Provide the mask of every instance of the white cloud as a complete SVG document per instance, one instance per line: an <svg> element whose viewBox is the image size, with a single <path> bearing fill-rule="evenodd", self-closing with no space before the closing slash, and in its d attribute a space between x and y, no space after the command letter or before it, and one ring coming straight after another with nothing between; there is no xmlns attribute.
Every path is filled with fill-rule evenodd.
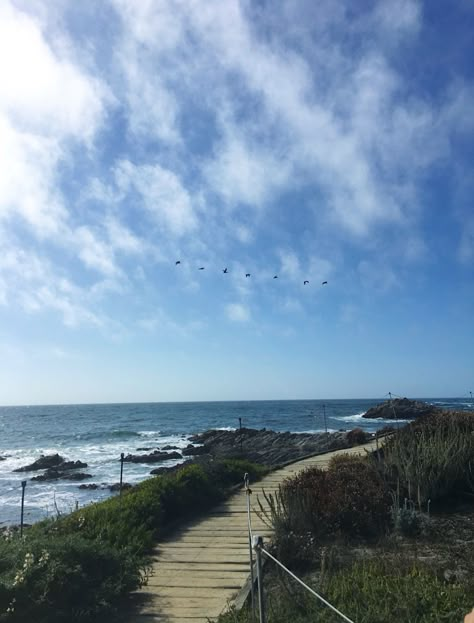
<svg viewBox="0 0 474 623"><path fill-rule="evenodd" d="M158 164L137 166L125 159L117 167L115 173L118 186L124 194L132 188L138 193L142 203L157 224L161 226L170 233L179 236L193 231L197 226L197 218L191 197L179 178L173 171L164 168Z"/></svg>
<svg viewBox="0 0 474 623"><path fill-rule="evenodd" d="M0 6L0 109L11 118L19 129L46 135L70 135L82 141L91 140L103 114L103 105L104 89L100 82L84 73L66 58L58 58L53 52L44 37L39 23L29 15L15 9L9 0L4 0Z"/></svg>
<svg viewBox="0 0 474 623"><path fill-rule="evenodd" d="M41 313L48 310L53 310L61 315L63 322L66 326L75 327L85 324L100 327L104 326L104 321L99 314L92 312L86 305L93 305L88 291L75 285L62 275L58 271L48 260L37 255L9 245L4 239L2 243L3 252L0 258L0 283L4 283L5 295L9 304L18 304L29 313Z"/></svg>
<svg viewBox="0 0 474 623"><path fill-rule="evenodd" d="M225 312L229 320L240 323L245 323L249 321L251 317L250 311L248 307L240 303L232 303L225 306Z"/></svg>
<svg viewBox="0 0 474 623"><path fill-rule="evenodd" d="M215 156L204 164L203 170L206 177L214 191L220 195L233 207L239 203L244 203L256 208L262 208L277 190L281 190L288 184L290 172L287 164L272 153L271 149L260 146L254 141L245 138L245 133L232 122L228 120L224 123L224 136L215 149Z"/></svg>
<svg viewBox="0 0 474 623"><path fill-rule="evenodd" d="M81 226L74 231L74 243L77 247L79 256L85 265L96 270L101 273L107 276L113 276L117 274L118 270L115 261L113 251L108 245L101 241L98 237L89 227Z"/></svg>
<svg viewBox="0 0 474 623"><path fill-rule="evenodd" d="M58 168L69 158L68 150L69 142L90 144L103 120L108 90L95 78L86 74L68 58L64 49L64 57L59 57L47 43L40 22L16 8L9 0L4 0L0 5L0 140L2 147L0 154L0 219L11 219L18 216L25 220L35 235L60 240L67 225L68 215L59 186Z"/></svg>
<svg viewBox="0 0 474 623"><path fill-rule="evenodd" d="M299 259L294 251L288 250L280 250L278 254L280 261L280 271L282 275L291 279L295 280L300 279L301 275L301 268Z"/></svg>

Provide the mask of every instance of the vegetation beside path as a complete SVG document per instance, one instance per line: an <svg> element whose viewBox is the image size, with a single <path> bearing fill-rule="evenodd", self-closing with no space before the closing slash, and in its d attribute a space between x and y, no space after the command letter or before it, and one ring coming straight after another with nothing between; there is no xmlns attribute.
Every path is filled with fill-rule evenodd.
<svg viewBox="0 0 474 623"><path fill-rule="evenodd" d="M459 623L474 604L474 414L445 412L427 416L395 431L379 451L365 457L341 456L332 459L327 470L312 467L283 483L276 494L266 496L266 503L261 505L261 513L273 528L275 534L271 552L283 563L356 623L385 623L392 620L419 623L440 622ZM314 620L328 623L342 620L269 562L265 568L267 623L303 623ZM244 608L241 612L232 611L219 619L220 623L249 623L253 620L250 612Z"/></svg>
<svg viewBox="0 0 474 623"><path fill-rule="evenodd" d="M86 623L116 621L128 595L145 583L151 546L179 522L194 517L226 498L231 493L234 486L242 482L243 473L248 472L253 482L266 474L266 468L245 461L229 459L184 467L174 473L151 478L113 498L91 505L59 519L40 522L26 530L22 539L17 531L5 532L0 542L0 622L4 623Z"/></svg>

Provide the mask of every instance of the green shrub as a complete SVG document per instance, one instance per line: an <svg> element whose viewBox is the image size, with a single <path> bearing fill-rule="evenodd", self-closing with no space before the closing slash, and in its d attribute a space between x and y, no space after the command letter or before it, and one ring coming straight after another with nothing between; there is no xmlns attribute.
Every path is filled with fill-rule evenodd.
<svg viewBox="0 0 474 623"><path fill-rule="evenodd" d="M0 621L47 623L68 623L96 621L117 613L117 605L126 594L139 587L143 579L140 569L140 562L131 552L119 551L108 545L90 541L79 536L57 536L53 539L45 537L41 538L28 536L23 540L17 539L8 543L3 542L0 548L1 560L8 561L9 571L3 574L0 595Z"/></svg>
<svg viewBox="0 0 474 623"><path fill-rule="evenodd" d="M371 435L362 429L360 428L356 428L351 430L347 433L347 438L349 445L354 446L364 444L371 440Z"/></svg>

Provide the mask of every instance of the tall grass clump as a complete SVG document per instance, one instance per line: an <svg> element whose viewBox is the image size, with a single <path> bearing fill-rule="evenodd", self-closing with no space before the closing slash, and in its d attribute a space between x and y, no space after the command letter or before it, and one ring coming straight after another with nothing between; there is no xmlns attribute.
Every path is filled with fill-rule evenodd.
<svg viewBox="0 0 474 623"><path fill-rule="evenodd" d="M385 442L378 465L385 481L397 494L400 498L405 497L415 502L419 510L425 509L428 502L438 500L458 489L473 489L474 480L472 476L474 469L474 414L447 412L426 417L401 429Z"/></svg>

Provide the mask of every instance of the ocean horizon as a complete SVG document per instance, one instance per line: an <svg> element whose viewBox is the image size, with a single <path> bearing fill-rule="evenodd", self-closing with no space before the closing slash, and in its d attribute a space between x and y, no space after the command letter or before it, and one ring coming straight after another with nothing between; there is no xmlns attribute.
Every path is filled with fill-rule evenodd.
<svg viewBox="0 0 474 623"><path fill-rule="evenodd" d="M191 435L213 428L233 430L241 426L260 429L265 428L277 431L309 432L347 430L358 427L373 433L393 420L368 420L361 417L370 408L384 400L372 399L279 400L112 403L6 406L0 408L0 526L19 522L19 505L22 480L27 480L25 495L25 522L30 523L59 512L65 513L91 502L107 498L113 494L105 487L118 482L120 470L120 453L134 453L171 446L181 450L187 446ZM84 482L99 485L95 491L79 489L80 482L68 481L38 482L30 480L34 473L13 471L34 461L40 456L57 453L69 460L87 462L88 467L82 470L92 476ZM125 463L124 468L124 482L135 484L148 477L155 465ZM420 398L425 401L447 409L471 410L474 406L467 398ZM174 459L158 464L167 468L182 461Z"/></svg>

